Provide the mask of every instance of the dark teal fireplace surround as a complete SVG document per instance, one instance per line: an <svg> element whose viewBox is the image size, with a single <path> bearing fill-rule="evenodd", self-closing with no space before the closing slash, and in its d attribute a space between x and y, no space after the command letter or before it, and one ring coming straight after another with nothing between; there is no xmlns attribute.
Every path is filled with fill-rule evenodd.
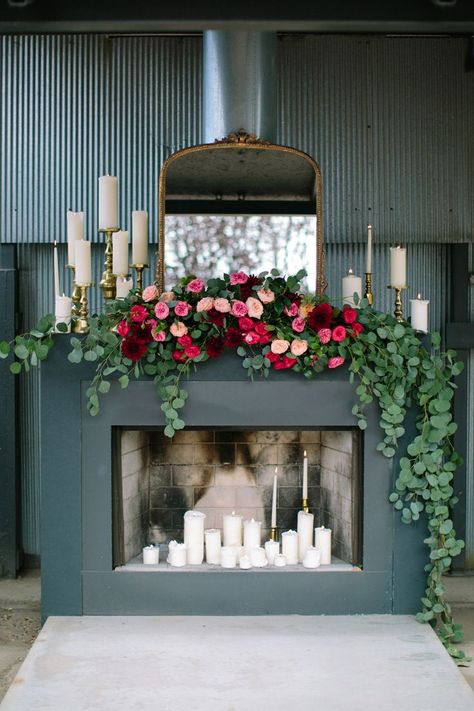
<svg viewBox="0 0 474 711"><path fill-rule="evenodd" d="M69 336L57 335L56 346L41 367L42 433L42 495L41 518L42 554L42 618L52 615L193 615L330 614L403 614L416 612L424 588L425 534L424 524L403 525L388 500L394 478L393 463L376 451L380 434L376 404L368 409L368 427L363 436L363 565L361 571L333 572L259 572L232 570L213 572L115 572L112 567L112 428L117 426L135 429L160 428L164 423L156 390L148 378L133 382L123 391L116 382L103 398L100 415L91 418L86 409L85 392L94 372L92 364L68 364ZM357 396L344 368L325 372L311 382L292 372L271 373L269 379L249 382L238 358L230 354L220 360L202 364L186 385L189 393L185 414L186 424L195 427L265 429L346 428L356 425L351 410Z"/></svg>

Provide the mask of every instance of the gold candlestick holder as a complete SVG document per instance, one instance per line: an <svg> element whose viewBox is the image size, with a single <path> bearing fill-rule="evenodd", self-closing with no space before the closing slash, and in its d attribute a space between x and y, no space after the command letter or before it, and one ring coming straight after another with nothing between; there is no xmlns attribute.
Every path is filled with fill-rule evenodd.
<svg viewBox="0 0 474 711"><path fill-rule="evenodd" d="M148 264L132 264L131 266L136 272L136 289L141 297L143 287L143 270L149 266Z"/></svg>
<svg viewBox="0 0 474 711"><path fill-rule="evenodd" d="M106 234L106 245L105 252L104 271L99 285L103 293L103 296L105 300L115 299L116 295L116 278L112 271L113 253L113 244L112 237L115 232L119 231L119 228L100 228L98 232Z"/></svg>
<svg viewBox="0 0 474 711"><path fill-rule="evenodd" d="M83 285L79 285L78 287L80 291L79 312L72 330L74 333L83 334L90 332L89 331L88 315L89 316L88 306L87 289L94 285L90 283Z"/></svg>
<svg viewBox="0 0 474 711"><path fill-rule="evenodd" d="M272 541L276 541L277 539L277 528L275 527L271 527L270 538Z"/></svg>
<svg viewBox="0 0 474 711"><path fill-rule="evenodd" d="M75 281L75 265L67 264L65 268L69 268L72 272L72 307L71 316L72 320L75 320L79 314L81 293L80 289L77 285Z"/></svg>
<svg viewBox="0 0 474 711"><path fill-rule="evenodd" d="M365 275L365 295L364 295L370 305L373 305L372 279L372 273L370 272L366 272Z"/></svg>
<svg viewBox="0 0 474 711"><path fill-rule="evenodd" d="M305 513L309 513L309 502L308 498L302 498L302 503L301 507L302 509Z"/></svg>
<svg viewBox="0 0 474 711"><path fill-rule="evenodd" d="M401 294L402 290L409 288L406 286L399 287L395 286L388 286L387 288L393 289L395 292L395 305L394 314L395 318L399 323L405 321L403 313Z"/></svg>

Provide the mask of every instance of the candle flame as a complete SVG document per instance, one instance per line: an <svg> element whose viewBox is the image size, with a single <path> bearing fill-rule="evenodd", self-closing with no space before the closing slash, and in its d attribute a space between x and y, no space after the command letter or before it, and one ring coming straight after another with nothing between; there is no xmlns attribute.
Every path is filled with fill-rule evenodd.
<svg viewBox="0 0 474 711"><path fill-rule="evenodd" d="M235 514L235 511L232 511L232 516L236 515Z"/></svg>
<svg viewBox="0 0 474 711"><path fill-rule="evenodd" d="M348 269L348 275L352 275L353 273L353 271L351 267Z"/></svg>
<svg viewBox="0 0 474 711"><path fill-rule="evenodd" d="M57 246L57 241L55 240L54 239L53 244L54 248L58 247Z"/></svg>
<svg viewBox="0 0 474 711"><path fill-rule="evenodd" d="M420 300L421 300L421 293L418 293L417 295L417 299Z"/></svg>
<svg viewBox="0 0 474 711"><path fill-rule="evenodd" d="M304 452L304 457L307 457L307 453L305 449Z"/></svg>
<svg viewBox="0 0 474 711"><path fill-rule="evenodd" d="M369 231L370 230L372 229L372 225L370 223L368 226Z"/></svg>
<svg viewBox="0 0 474 711"><path fill-rule="evenodd" d="M275 470L275 476L277 474L278 468L276 465Z"/></svg>

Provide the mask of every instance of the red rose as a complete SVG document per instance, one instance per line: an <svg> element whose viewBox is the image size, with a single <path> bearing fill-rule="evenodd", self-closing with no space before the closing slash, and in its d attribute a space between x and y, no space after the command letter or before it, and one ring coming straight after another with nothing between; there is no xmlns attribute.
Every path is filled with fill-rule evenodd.
<svg viewBox="0 0 474 711"><path fill-rule="evenodd" d="M225 314L222 313L213 308L206 312L205 311L207 321L208 321L221 328L224 326L225 318Z"/></svg>
<svg viewBox="0 0 474 711"><path fill-rule="evenodd" d="M210 358L215 358L219 356L222 352L224 344L224 342L222 338L215 337L211 337L206 345L206 352Z"/></svg>
<svg viewBox="0 0 474 711"><path fill-rule="evenodd" d="M121 346L121 351L123 355L133 361L138 361L144 356L147 351L147 344L141 339L134 336L123 339Z"/></svg>
<svg viewBox="0 0 474 711"><path fill-rule="evenodd" d="M356 336L360 334L363 330L363 328L362 324L356 321L352 325L352 335Z"/></svg>
<svg viewBox="0 0 474 711"><path fill-rule="evenodd" d="M130 319L134 322L140 323L144 321L149 315L148 310L143 305L137 304L130 307Z"/></svg>
<svg viewBox="0 0 474 711"><path fill-rule="evenodd" d="M264 357L270 361L272 363L273 363L277 362L280 358L281 357L277 354L272 352L273 351L268 351L265 355Z"/></svg>
<svg viewBox="0 0 474 711"><path fill-rule="evenodd" d="M239 326L241 330L245 332L248 331L252 330L254 326L254 323L251 318L245 316L238 319Z"/></svg>
<svg viewBox="0 0 474 711"><path fill-rule="evenodd" d="M127 336L130 331L130 326L124 319L117 324L117 332L120 336L125 337Z"/></svg>
<svg viewBox="0 0 474 711"><path fill-rule="evenodd" d="M279 361L277 361L273 364L273 368L276 370L281 370L288 369L294 366L296 362L296 359L283 355Z"/></svg>
<svg viewBox="0 0 474 711"><path fill-rule="evenodd" d="M268 333L266 324L260 321L254 325L254 331L261 336L265 336Z"/></svg>
<svg viewBox="0 0 474 711"><path fill-rule="evenodd" d="M331 306L326 303L322 303L315 307L310 313L307 320L308 325L316 331L317 331L323 328L327 328L330 326L333 316L333 310Z"/></svg>
<svg viewBox="0 0 474 711"><path fill-rule="evenodd" d="M241 333L239 329L233 327L229 327L225 333L224 340L224 346L232 348L238 347L242 342L242 337Z"/></svg>
<svg viewBox="0 0 474 711"><path fill-rule="evenodd" d="M347 333L345 327L341 325L339 325L334 328L332 332L332 340L336 342L338 342L343 341L346 337Z"/></svg>
<svg viewBox="0 0 474 711"><path fill-rule="evenodd" d="M184 350L185 355L189 358L193 358L197 357L200 353L201 351L199 347L191 344L191 345L186 346Z"/></svg>
<svg viewBox="0 0 474 711"><path fill-rule="evenodd" d="M177 362L184 362L188 359L184 351L180 350L174 350L172 354L172 358Z"/></svg>
<svg viewBox="0 0 474 711"><path fill-rule="evenodd" d="M190 336L186 334L186 335L177 338L177 342L184 347L188 346L192 344L192 340Z"/></svg>
<svg viewBox="0 0 474 711"><path fill-rule="evenodd" d="M348 324L353 324L357 319L357 312L355 309L348 305L344 305L342 315L344 322Z"/></svg>

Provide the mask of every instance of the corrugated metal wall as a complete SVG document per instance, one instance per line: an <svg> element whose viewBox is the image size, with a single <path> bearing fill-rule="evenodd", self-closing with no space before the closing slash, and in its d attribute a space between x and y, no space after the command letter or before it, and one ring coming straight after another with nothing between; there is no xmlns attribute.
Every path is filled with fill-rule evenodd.
<svg viewBox="0 0 474 711"><path fill-rule="evenodd" d="M350 265L362 274L367 222L374 223L376 239L374 270L376 307L392 310L392 299L386 288L388 269L387 243L409 242L409 286L431 299L431 327L438 328L445 319L448 281L447 242L471 240L474 221L473 115L474 75L463 73L464 39L285 36L280 39L279 141L305 149L320 162L323 174L328 293L337 294L342 275ZM156 240L158 172L163 159L176 149L200 142L201 46L200 37L107 37L98 35L0 36L2 73L0 193L2 197L0 236L2 242L26 242L19 250L21 305L25 327L52 307L51 240L66 241L66 209L85 209L87 238L97 240L97 177L107 172L119 176L121 222L128 228L132 208L149 210L152 238ZM23 482L25 551L38 553L39 468L38 378L34 376L22 383ZM94 270L98 281L103 251L97 245ZM62 265L66 257L64 246L59 253ZM92 308L98 305L98 295L92 296Z"/></svg>

